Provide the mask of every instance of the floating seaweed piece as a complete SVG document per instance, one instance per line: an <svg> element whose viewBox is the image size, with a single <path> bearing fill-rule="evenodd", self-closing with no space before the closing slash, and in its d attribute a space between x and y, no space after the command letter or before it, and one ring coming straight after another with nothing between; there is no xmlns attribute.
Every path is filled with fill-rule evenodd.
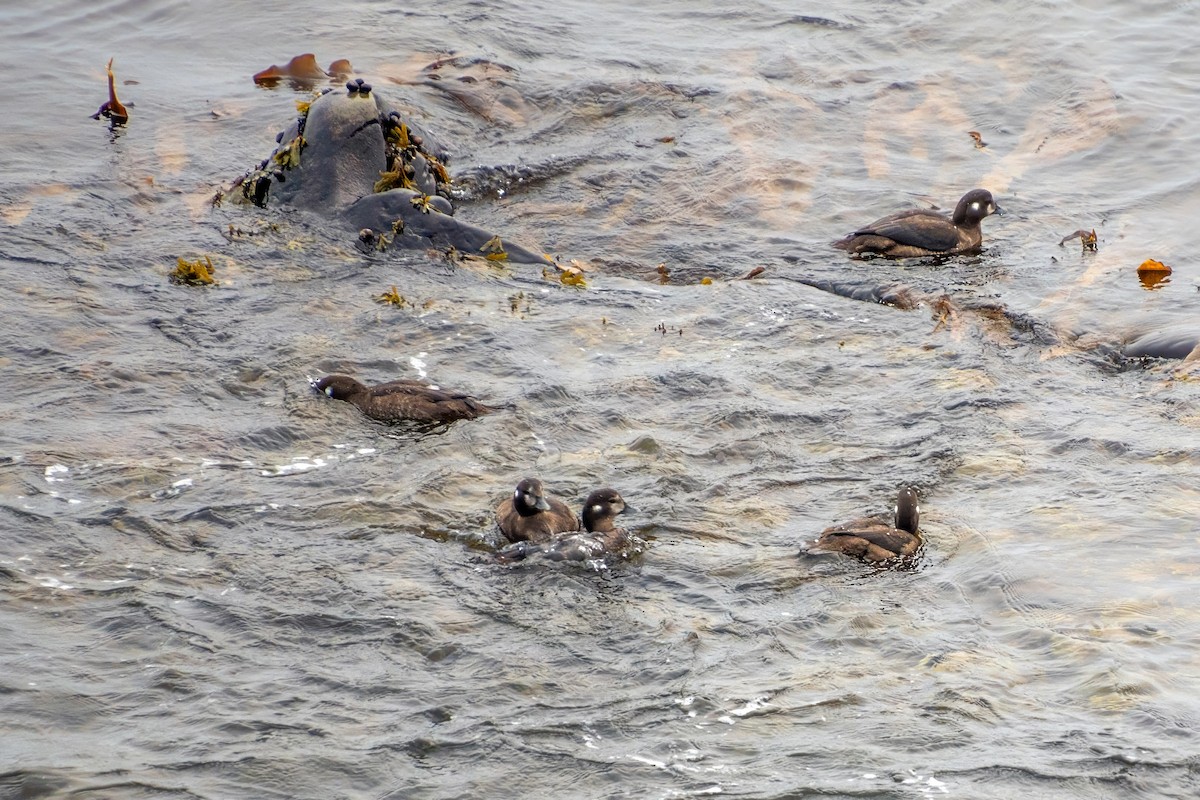
<svg viewBox="0 0 1200 800"><path fill-rule="evenodd" d="M557 275L552 275L545 267L543 270L543 277L550 279L557 278L559 282L565 285L575 286L586 288L586 282L583 271L575 262L565 266L556 262L554 265L557 271Z"/></svg>
<svg viewBox="0 0 1200 800"><path fill-rule="evenodd" d="M760 265L753 268L747 273L739 278L737 280L750 280L757 277L766 271L766 268Z"/></svg>
<svg viewBox="0 0 1200 800"><path fill-rule="evenodd" d="M115 88L115 76L112 68L113 60L111 57L106 67L109 93L109 100L102 104L92 118L97 120L103 117L110 119L114 126L126 124L129 118L128 109L118 100Z"/></svg>
<svg viewBox="0 0 1200 800"><path fill-rule="evenodd" d="M1064 246L1066 242L1076 238L1080 239L1083 251L1097 252L1098 248L1098 239L1095 229L1089 231L1081 229L1066 236L1059 242L1059 246Z"/></svg>
<svg viewBox="0 0 1200 800"><path fill-rule="evenodd" d="M706 276L701 278L700 285L712 285L714 282L713 278L709 277L710 276Z"/></svg>
<svg viewBox="0 0 1200 800"><path fill-rule="evenodd" d="M656 271L659 277L658 278L660 284L665 285L670 283L670 273L664 261L657 266Z"/></svg>
<svg viewBox="0 0 1200 800"><path fill-rule="evenodd" d="M172 282L185 285L212 285L217 283L213 275L214 267L209 256L204 256L203 260L197 260L193 262L187 261L181 257L177 258L177 265L170 275Z"/></svg>
<svg viewBox="0 0 1200 800"><path fill-rule="evenodd" d="M318 66L314 53L306 53L294 57L284 66L273 65L257 73L252 77L255 83L269 86L273 86L280 80L286 78L294 81L307 82L322 80L328 78L329 74ZM345 61L345 67L349 68L349 62L343 59L333 64L338 65Z"/></svg>
<svg viewBox="0 0 1200 800"><path fill-rule="evenodd" d="M1172 273L1172 268L1164 263L1153 259L1146 259L1137 269L1138 277L1144 288L1151 291L1170 281L1169 277Z"/></svg>
<svg viewBox="0 0 1200 800"><path fill-rule="evenodd" d="M508 255L503 246L500 236L496 235L491 238L480 248L480 252L484 253L486 259L492 261L507 261Z"/></svg>
<svg viewBox="0 0 1200 800"><path fill-rule="evenodd" d="M973 139L976 149L983 149L987 147L987 143L982 140L981 134L977 131L968 131L968 135Z"/></svg>
<svg viewBox="0 0 1200 800"><path fill-rule="evenodd" d="M389 291L375 297L376 302L393 305L399 308L407 306L413 307L413 304L402 295L398 293L397 287L394 284Z"/></svg>
<svg viewBox="0 0 1200 800"><path fill-rule="evenodd" d="M350 60L344 59L338 59L331 63L327 71L330 77L341 79L353 73L353 69Z"/></svg>
<svg viewBox="0 0 1200 800"><path fill-rule="evenodd" d="M959 315L957 307L946 293L931 301L931 309L936 318L936 323L932 332L937 332L943 328L951 330L957 327Z"/></svg>

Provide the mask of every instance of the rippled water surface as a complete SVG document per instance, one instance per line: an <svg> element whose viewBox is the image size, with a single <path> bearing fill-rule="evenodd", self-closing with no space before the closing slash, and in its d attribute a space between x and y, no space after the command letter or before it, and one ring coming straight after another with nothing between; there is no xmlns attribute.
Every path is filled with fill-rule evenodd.
<svg viewBox="0 0 1200 800"><path fill-rule="evenodd" d="M831 9L786 3L384 2L69 2L0 8L0 62L8 76L0 164L0 420L0 797L177 798L742 797L1193 798L1200 789L1200 626L1194 592L1200 565L1200 396L1191 362L1121 359L1121 345L1145 333L1197 334L1196 219L1200 217L1200 7L1195 3L854 2ZM451 145L462 218L586 268L587 289L564 286L535 267L453 264L435 251L364 254L335 222L275 207L211 206L213 194L268 154L307 90L255 87L252 74L303 52L344 59ZM646 544L641 556L597 570L534 562L496 565L492 508L529 474L576 507L592 487L616 486L634 508L622 518ZM985 220L983 253L941 262L852 262L828 243L860 224L907 205L948 207L973 186L990 188L1008 214ZM311 391L307 376L339 371L373 382L417 376L509 406L496 414L434 431L384 427ZM851 559L800 555L801 545L834 521L886 510L903 484L920 488L926 545L911 569L874 569ZM111 56L131 122L121 129L87 118L106 97L104 65ZM177 258L212 258L219 285L202 289L168 282ZM908 311L843 296L903 283L920 306ZM1148 290L1134 271L1148 257L1174 266L1168 281ZM465 57L432 82L423 68L450 53ZM1062 237L1096 228L1098 253ZM374 300L393 285L410 303L400 309Z"/></svg>

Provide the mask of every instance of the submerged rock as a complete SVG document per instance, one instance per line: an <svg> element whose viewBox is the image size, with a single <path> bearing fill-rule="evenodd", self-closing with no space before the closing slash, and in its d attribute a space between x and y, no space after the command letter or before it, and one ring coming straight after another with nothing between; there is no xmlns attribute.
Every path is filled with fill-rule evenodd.
<svg viewBox="0 0 1200 800"><path fill-rule="evenodd" d="M360 81L347 84L346 91L328 91L312 101L297 120L277 137L278 145L272 155L239 181L237 188L245 199L261 206L280 203L338 219L355 235L367 228L377 233L388 247L425 248L454 248L461 253L486 255L488 246L494 248L498 235L455 218L449 191L450 178L446 168L447 151L432 137ZM549 258L503 239L507 261L550 264Z"/></svg>

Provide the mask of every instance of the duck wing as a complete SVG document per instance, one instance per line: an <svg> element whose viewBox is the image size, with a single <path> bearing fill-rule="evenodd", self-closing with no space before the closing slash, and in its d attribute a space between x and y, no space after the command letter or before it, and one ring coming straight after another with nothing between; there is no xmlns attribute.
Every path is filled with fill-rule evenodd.
<svg viewBox="0 0 1200 800"><path fill-rule="evenodd" d="M906 547L910 547L916 537L908 532L883 526L849 529L832 529L823 533L821 537L851 537L863 540L887 551L898 554L902 554Z"/></svg>
<svg viewBox="0 0 1200 800"><path fill-rule="evenodd" d="M875 235L888 238L900 244L936 251L953 250L959 243L958 230L950 218L940 213L926 210L912 210L889 215L856 232L855 235Z"/></svg>
<svg viewBox="0 0 1200 800"><path fill-rule="evenodd" d="M461 399L470 396L466 394L436 389L423 382L409 379L401 379L377 385L370 388L369 392L373 397L396 396L419 396L428 398L433 401L448 399Z"/></svg>
<svg viewBox="0 0 1200 800"><path fill-rule="evenodd" d="M406 397L419 398L426 403L452 405L462 409L462 413L478 415L488 413L494 409L480 402L473 396L465 392L433 388L424 382L408 379L401 379L378 385L368 390L372 398L397 397Z"/></svg>

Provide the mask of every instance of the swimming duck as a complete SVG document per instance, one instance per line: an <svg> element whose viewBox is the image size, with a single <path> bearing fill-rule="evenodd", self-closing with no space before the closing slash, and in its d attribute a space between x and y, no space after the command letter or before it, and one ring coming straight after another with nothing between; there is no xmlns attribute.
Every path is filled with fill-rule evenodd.
<svg viewBox="0 0 1200 800"><path fill-rule="evenodd" d="M981 220L994 213L1003 214L988 190L974 189L962 196L950 218L936 211L921 209L907 210L887 216L859 229L834 243L834 247L845 250L854 255L880 255L892 258L905 258L936 255L953 255L978 252L982 243Z"/></svg>
<svg viewBox="0 0 1200 800"><path fill-rule="evenodd" d="M559 534L545 543L519 542L502 549L497 556L499 560L508 562L522 560L535 552L541 552L549 559L559 561L584 561L602 558L623 548L629 541L628 531L615 525L615 517L628 509L627 505L618 491L609 488L592 491L585 502L582 515L584 530Z"/></svg>
<svg viewBox="0 0 1200 800"><path fill-rule="evenodd" d="M348 402L358 407L366 416L379 421L391 423L407 420L432 423L447 423L462 419L473 419L494 410L466 394L441 390L415 380L397 380L370 387L347 375L330 375L313 382L313 387L334 399Z"/></svg>
<svg viewBox="0 0 1200 800"><path fill-rule="evenodd" d="M810 552L839 552L858 557L871 562L880 562L913 554L922 543L918 534L919 512L918 496L914 489L905 487L899 491L893 519L880 516L860 518L828 528L822 532L814 545L809 548Z"/></svg>
<svg viewBox="0 0 1200 800"><path fill-rule="evenodd" d="M542 482L536 478L525 478L518 483L512 496L502 501L496 509L497 522L501 532L511 542L529 541L539 544L547 542L557 533L578 531L579 527L578 519L572 510L560 500L546 496Z"/></svg>

